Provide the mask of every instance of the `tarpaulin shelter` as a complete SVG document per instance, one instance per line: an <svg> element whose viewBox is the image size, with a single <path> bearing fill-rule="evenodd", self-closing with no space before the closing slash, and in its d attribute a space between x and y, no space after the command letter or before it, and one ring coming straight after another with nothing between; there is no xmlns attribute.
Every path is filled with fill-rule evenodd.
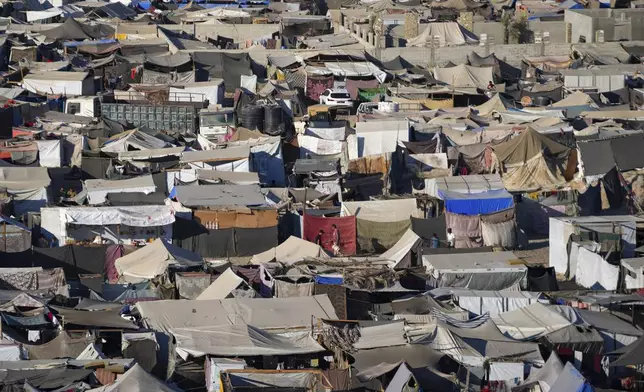
<svg viewBox="0 0 644 392"><path fill-rule="evenodd" d="M203 260L201 256L181 248L163 239L157 239L152 243L136 251L117 259L115 265L121 279L126 282L133 283L138 283L146 279L152 279L165 273L169 267L185 267L198 266L203 264Z"/></svg>
<svg viewBox="0 0 644 392"><path fill-rule="evenodd" d="M528 268L522 264L516 264L517 256L511 252L488 252L484 253L446 254L423 254L423 264L434 282L435 287L456 287L474 290L497 290L516 289L525 283Z"/></svg>
<svg viewBox="0 0 644 392"><path fill-rule="evenodd" d="M548 299L540 293L521 291L488 291L454 288L450 289L452 297L460 308L464 309L476 315L488 314L492 317L505 312L516 310L536 302L545 303L549 303Z"/></svg>
<svg viewBox="0 0 644 392"><path fill-rule="evenodd" d="M87 191L87 196L89 204L104 204L107 200L107 196L111 194L130 193L142 193L147 195L156 192L156 186L151 175L145 175L129 179L119 180L104 180L100 179L88 180L85 181L85 187Z"/></svg>
<svg viewBox="0 0 644 392"><path fill-rule="evenodd" d="M79 310L54 306L49 306L56 314L59 317L63 324L69 324L77 326L99 328L138 329L138 326L131 321L125 319L120 316L120 309L106 310L97 310L93 311Z"/></svg>
<svg viewBox="0 0 644 392"><path fill-rule="evenodd" d="M321 217L304 214L304 220L303 227L304 229L303 238L309 241L314 242L321 229L324 233L321 238L321 244L324 249L332 252L334 244L332 236L334 230L333 225L337 228L339 234L340 240L339 246L341 255L348 256L355 254L356 250L356 222L355 217L351 216L337 217Z"/></svg>
<svg viewBox="0 0 644 392"><path fill-rule="evenodd" d="M266 204L266 200L258 185L201 185L199 186L177 186L174 188L177 200L183 205L189 207L207 206L212 207L255 206Z"/></svg>
<svg viewBox="0 0 644 392"><path fill-rule="evenodd" d="M0 251L5 252L22 252L31 248L32 235L30 229L18 221L3 215L0 215L0 224L2 233L0 237Z"/></svg>
<svg viewBox="0 0 644 392"><path fill-rule="evenodd" d="M55 94L92 96L95 92L94 79L86 72L44 71L27 74L22 81L22 87L30 92L40 94Z"/></svg>
<svg viewBox="0 0 644 392"><path fill-rule="evenodd" d="M557 380L554 382L549 391L552 392L593 392L595 389L574 366L571 362L567 362Z"/></svg>
<svg viewBox="0 0 644 392"><path fill-rule="evenodd" d="M225 85L226 91L233 91L237 88L241 88L241 76L253 76L253 62L248 53L232 53L210 52L195 52L191 54L197 70L208 73L209 79L223 79Z"/></svg>
<svg viewBox="0 0 644 392"><path fill-rule="evenodd" d="M626 346L620 348L607 354L612 355L620 355L615 361L610 364L611 367L620 366L625 366L640 365L644 364L644 337L640 337L634 342Z"/></svg>
<svg viewBox="0 0 644 392"><path fill-rule="evenodd" d="M274 298L237 298L218 300L171 300L140 302L136 305L146 324L151 328L157 331L169 333L178 328L197 328L236 325L251 325L260 329L283 330L298 328L310 328L312 317L319 319L337 319L335 311L327 295L316 295L308 297Z"/></svg>
<svg viewBox="0 0 644 392"><path fill-rule="evenodd" d="M494 71L495 81L497 83L503 82L512 83L518 81L521 77L521 70L512 66L506 62L500 59L493 53L485 57L483 57L473 51L468 57L469 64L476 67L493 67Z"/></svg>
<svg viewBox="0 0 644 392"><path fill-rule="evenodd" d="M513 106L509 102L498 93L491 98L483 104L473 107L477 111L480 116L489 116L496 112L504 112L508 108Z"/></svg>
<svg viewBox="0 0 644 392"><path fill-rule="evenodd" d="M494 67L475 67L461 64L454 67L448 68L444 68L434 67L434 77L441 82L457 88L475 88L486 89L490 81L494 80Z"/></svg>
<svg viewBox="0 0 644 392"><path fill-rule="evenodd" d="M541 390L549 390L563 370L564 365L555 352L552 352L544 365L539 368L532 366L527 378L522 382L520 386L515 389L519 392L526 392L536 385L540 386Z"/></svg>
<svg viewBox="0 0 644 392"><path fill-rule="evenodd" d="M433 22L435 23L423 24L419 26L428 26L418 36L408 39L407 44L408 47L425 47L433 45L435 35L439 37L439 46L453 46L478 43L478 38L471 32L466 29L456 22ZM434 76L439 80L438 77Z"/></svg>
<svg viewBox="0 0 644 392"><path fill-rule="evenodd" d="M470 11L475 10L482 7L486 7L484 3L480 3L469 0L447 0L443 1L434 1L429 4L429 7L435 9L453 9L459 11Z"/></svg>
<svg viewBox="0 0 644 392"><path fill-rule="evenodd" d="M318 245L291 235L288 239L278 246L259 254L253 256L250 260L252 264L261 264L275 261L288 264L303 260L307 258L329 258L326 252Z"/></svg>
<svg viewBox="0 0 644 392"><path fill-rule="evenodd" d="M425 182L425 193L433 197L440 198L441 192L455 192L464 194L485 192L505 189L501 177L497 174L484 174L482 175L474 175L456 176L428 179Z"/></svg>
<svg viewBox="0 0 644 392"><path fill-rule="evenodd" d="M102 24L90 25L81 23L73 18L67 18L62 24L52 29L47 30L40 32L47 38L53 40L88 40L110 38L114 35L114 29L108 25Z"/></svg>
<svg viewBox="0 0 644 392"><path fill-rule="evenodd" d="M564 185L567 179L571 179L577 165L576 154L571 154L571 149L531 129L522 132L518 137L492 147L501 168L503 183L509 191L516 191L521 190L526 191L543 189L548 190Z"/></svg>
<svg viewBox="0 0 644 392"><path fill-rule="evenodd" d="M465 215L477 215L493 213L510 208L514 206L513 197L510 193L504 190L494 190L472 193L466 193L447 191L439 191L440 198L445 201L445 208L447 212Z"/></svg>
<svg viewBox="0 0 644 392"><path fill-rule="evenodd" d="M36 211L45 206L49 199L48 188L51 182L47 168L30 167L2 167L0 170L0 190L4 190L11 198L13 202L14 212L15 217L30 211Z"/></svg>
<svg viewBox="0 0 644 392"><path fill-rule="evenodd" d="M124 152L134 150L159 149L166 147L167 143L164 141L148 134L137 129L133 129L116 135L112 137L104 143L101 149L102 152L115 153Z"/></svg>
<svg viewBox="0 0 644 392"><path fill-rule="evenodd" d="M230 296L232 292L245 282L241 277L240 277L230 268L228 268L200 294L194 299L199 300L203 300L224 299Z"/></svg>

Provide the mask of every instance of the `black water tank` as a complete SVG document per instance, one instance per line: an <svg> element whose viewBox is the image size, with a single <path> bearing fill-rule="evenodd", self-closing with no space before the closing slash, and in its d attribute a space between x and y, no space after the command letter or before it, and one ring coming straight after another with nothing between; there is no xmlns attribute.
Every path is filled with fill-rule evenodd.
<svg viewBox="0 0 644 392"><path fill-rule="evenodd" d="M242 107L242 117L241 121L243 126L244 127L251 130L257 130L261 132L264 130L264 107L259 105L249 104Z"/></svg>
<svg viewBox="0 0 644 392"><path fill-rule="evenodd" d="M285 127L284 126L283 111L280 105L266 105L264 109L264 133L272 136L276 136L281 135L284 131Z"/></svg>
<svg viewBox="0 0 644 392"><path fill-rule="evenodd" d="M535 106L539 106L541 107L546 106L550 104L551 100L549 97L545 96L538 96L533 98L533 103Z"/></svg>

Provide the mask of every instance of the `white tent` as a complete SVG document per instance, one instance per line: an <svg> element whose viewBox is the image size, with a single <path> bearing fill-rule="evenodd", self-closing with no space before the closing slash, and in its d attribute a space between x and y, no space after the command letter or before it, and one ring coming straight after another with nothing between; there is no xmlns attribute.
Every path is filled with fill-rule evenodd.
<svg viewBox="0 0 644 392"><path fill-rule="evenodd" d="M354 151L349 151L350 159L386 153L394 153L399 142L408 142L410 125L408 120L402 120L383 121L373 122L356 122L355 132L357 139L357 153Z"/></svg>
<svg viewBox="0 0 644 392"><path fill-rule="evenodd" d="M395 245L380 256L380 258L388 261L390 268L397 268L416 246L422 243L422 240L410 227Z"/></svg>
<svg viewBox="0 0 644 392"><path fill-rule="evenodd" d="M261 264L276 261L289 264L308 258L329 258L326 252L318 245L291 235L286 241L276 247L251 257L251 264Z"/></svg>
<svg viewBox="0 0 644 392"><path fill-rule="evenodd" d="M478 43L478 38L472 33L468 31L456 22L447 22L435 23L423 24L419 26L427 26L423 32L417 36L408 40L406 45L409 47L427 47L432 45L434 41L434 37L438 37L440 47L447 46L452 46Z"/></svg>
<svg viewBox="0 0 644 392"><path fill-rule="evenodd" d="M237 276L231 268L228 268L205 290L195 299L200 300L225 299L230 295L232 291L238 288L244 281L241 277Z"/></svg>
<svg viewBox="0 0 644 392"><path fill-rule="evenodd" d="M100 204L105 203L108 194L117 193L139 193L150 194L156 191L156 186L153 181L152 175L145 175L129 179L119 180L113 180L93 179L85 180L85 187L87 190L87 196L89 204Z"/></svg>
<svg viewBox="0 0 644 392"><path fill-rule="evenodd" d="M196 266L203 263L201 256L171 244L168 240L158 239L152 243L129 254L119 258L115 262L115 266L122 281L130 283L137 283L147 279L151 279L156 277L165 273L170 265Z"/></svg>
<svg viewBox="0 0 644 392"><path fill-rule="evenodd" d="M32 73L24 77L22 83L21 87L33 93L48 94L80 95L85 96L94 95L94 79L90 77L87 72L75 72L53 71L38 73Z"/></svg>
<svg viewBox="0 0 644 392"><path fill-rule="evenodd" d="M104 143L100 150L103 152L109 152L116 153L128 151L134 149L138 150L155 149L160 149L166 147L167 143L164 141L135 129L114 136Z"/></svg>
<svg viewBox="0 0 644 392"><path fill-rule="evenodd" d="M139 364L136 364L121 376L117 377L116 381L111 384L90 390L90 392L123 392L146 391L175 392L177 391L163 383L145 371Z"/></svg>

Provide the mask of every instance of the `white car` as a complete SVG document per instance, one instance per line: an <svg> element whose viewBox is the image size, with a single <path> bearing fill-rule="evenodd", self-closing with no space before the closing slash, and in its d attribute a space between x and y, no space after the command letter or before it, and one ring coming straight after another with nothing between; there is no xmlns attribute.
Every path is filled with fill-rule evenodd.
<svg viewBox="0 0 644 392"><path fill-rule="evenodd" d="M348 91L344 89L327 89L320 96L320 104L329 105L354 105L350 95Z"/></svg>

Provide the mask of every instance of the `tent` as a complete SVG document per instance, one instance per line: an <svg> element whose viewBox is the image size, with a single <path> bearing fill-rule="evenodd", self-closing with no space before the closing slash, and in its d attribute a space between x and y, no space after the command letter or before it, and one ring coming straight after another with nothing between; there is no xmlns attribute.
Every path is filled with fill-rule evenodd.
<svg viewBox="0 0 644 392"><path fill-rule="evenodd" d="M129 283L138 283L146 279L151 279L163 274L166 272L169 266L198 266L203 264L203 259L198 255L183 249L163 239L157 239L152 243L129 254L115 260L115 266L122 280Z"/></svg>
<svg viewBox="0 0 644 392"><path fill-rule="evenodd" d="M488 314L493 317L501 313L516 310L536 302L546 303L550 302L540 293L522 291L489 291L452 288L450 290L453 298L460 308L464 309L476 315Z"/></svg>
<svg viewBox="0 0 644 392"><path fill-rule="evenodd" d="M147 372L138 364L136 364L123 375L117 378L115 382L111 384L90 390L90 392L123 392L146 391L177 392L177 388L172 388L163 383Z"/></svg>
<svg viewBox="0 0 644 392"><path fill-rule="evenodd" d="M20 222L4 215L0 215L0 221L2 233L0 237L0 252L9 252L13 253L26 251L31 249L31 243L32 239L31 230L26 226Z"/></svg>
<svg viewBox="0 0 644 392"><path fill-rule="evenodd" d="M452 287L465 288L473 290L503 290L517 288L524 284L527 276L527 269L526 265L515 263L518 259L514 252L500 252L428 254L423 255L423 264L431 278L435 287Z"/></svg>
<svg viewBox="0 0 644 392"><path fill-rule="evenodd" d="M103 24L89 25L81 23L72 18L67 18L62 24L52 29L46 30L40 33L47 38L53 40L88 40L110 38L114 35L114 29L107 25Z"/></svg>
<svg viewBox="0 0 644 392"><path fill-rule="evenodd" d="M532 367L528 377L522 382L520 386L515 389L516 392L524 392L533 391L532 386L539 385L542 391L548 391L552 386L563 371L564 365L555 352L552 352L544 365L540 368Z"/></svg>
<svg viewBox="0 0 644 392"><path fill-rule="evenodd" d="M610 355L620 355L619 358L610 364L611 367L620 366L625 366L640 365L644 364L644 335L629 345L608 353Z"/></svg>
<svg viewBox="0 0 644 392"><path fill-rule="evenodd" d="M142 193L147 195L155 192L156 190L152 175L144 175L129 179L119 180L103 180L101 179L85 180L85 187L87 191L87 196L89 204L102 204L106 202L108 194L127 193Z"/></svg>
<svg viewBox="0 0 644 392"><path fill-rule="evenodd" d="M408 39L407 44L408 47L424 47L432 45L435 36L439 36L439 46L453 46L478 43L478 38L471 32L467 30L459 24L455 22L433 22L435 23L423 24L419 26L428 26L418 36Z"/></svg>
<svg viewBox="0 0 644 392"><path fill-rule="evenodd" d="M479 116L489 116L496 112L503 112L512 105L498 93L491 98L483 104L472 107L477 111Z"/></svg>
<svg viewBox="0 0 644 392"><path fill-rule="evenodd" d="M484 174L482 175L476 175L454 176L431 179L425 180L425 193L433 197L440 198L441 193L452 192L467 194L472 194L489 191L502 190L505 188L499 174Z"/></svg>
<svg viewBox="0 0 644 392"><path fill-rule="evenodd" d="M567 362L561 373L549 390L551 392L593 392L594 388L590 384L579 372L571 362Z"/></svg>
<svg viewBox="0 0 644 392"><path fill-rule="evenodd" d="M223 79L226 91L233 91L237 88L241 88L241 76L253 76L253 62L248 53L232 53L210 52L193 52L192 57L198 72L207 73L209 79Z"/></svg>
<svg viewBox="0 0 644 392"><path fill-rule="evenodd" d="M103 152L117 153L135 150L157 149L161 149L167 146L166 142L139 130L134 129L132 130L123 132L112 137L102 145L101 150Z"/></svg>
<svg viewBox="0 0 644 392"><path fill-rule="evenodd" d="M475 88L486 89L489 82L494 80L494 71L493 67L475 67L463 64L462 64L449 68L444 68L434 67L434 78L442 82L456 88Z"/></svg>
<svg viewBox="0 0 644 392"><path fill-rule="evenodd" d="M389 261L389 266L392 268L397 268L410 267L417 262L411 258L414 252L420 255L419 248L422 244L422 240L410 227L398 241L396 244L379 257Z"/></svg>
<svg viewBox="0 0 644 392"><path fill-rule="evenodd" d="M493 53L485 57L483 57L473 51L468 57L468 61L472 66L479 67L493 67L494 71L495 83L506 82L509 84L518 81L521 77L521 70L512 66L506 62L497 58L495 54Z"/></svg>
<svg viewBox="0 0 644 392"><path fill-rule="evenodd" d="M568 170L575 170L577 165L576 154L570 154L570 148L556 142L532 129L524 130L518 137L491 147L502 169L502 178L506 188L510 191L528 191L553 189L566 183L566 178L571 178L573 173Z"/></svg>
<svg viewBox="0 0 644 392"><path fill-rule="evenodd" d="M288 264L308 258L329 258L326 252L318 245L291 235L288 239L278 246L262 253L252 256L251 261L252 264L261 264L275 261Z"/></svg>
<svg viewBox="0 0 644 392"><path fill-rule="evenodd" d="M439 9L451 9L459 11L469 11L477 9L485 6L485 3L476 2L469 0L446 0L444 1L432 1L429 5L430 8Z"/></svg>

